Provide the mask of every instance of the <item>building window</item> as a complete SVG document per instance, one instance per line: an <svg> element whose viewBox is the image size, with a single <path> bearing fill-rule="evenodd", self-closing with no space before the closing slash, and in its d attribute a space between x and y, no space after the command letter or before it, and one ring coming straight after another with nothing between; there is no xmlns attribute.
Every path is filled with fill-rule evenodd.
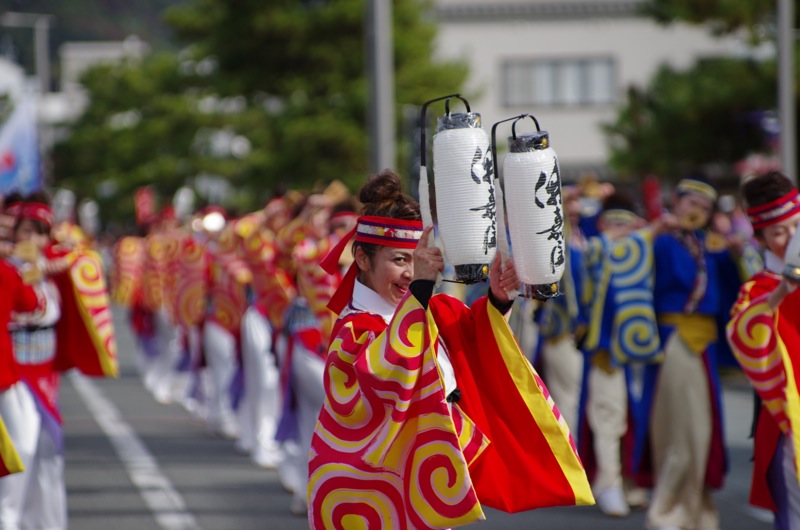
<svg viewBox="0 0 800 530"><path fill-rule="evenodd" d="M503 66L503 102L505 106L577 106L610 104L615 103L616 79L614 59L609 58L581 59L515 60L505 62Z"/></svg>

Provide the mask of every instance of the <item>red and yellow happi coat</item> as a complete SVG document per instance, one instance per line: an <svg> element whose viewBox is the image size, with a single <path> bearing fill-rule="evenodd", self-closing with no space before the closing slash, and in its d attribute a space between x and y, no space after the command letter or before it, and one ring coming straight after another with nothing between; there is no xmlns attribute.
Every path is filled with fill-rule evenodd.
<svg viewBox="0 0 800 530"><path fill-rule="evenodd" d="M141 237L127 236L120 239L114 247L114 268L110 277L110 283L112 300L117 304L127 308L132 308L135 303L141 299L142 277L145 254L144 241Z"/></svg>
<svg viewBox="0 0 800 530"><path fill-rule="evenodd" d="M593 504L592 492L567 427L542 381L520 351L505 318L483 297L470 308L448 295L434 295L427 310L411 295L405 296L388 326L380 316L362 312L351 313L337 320L328 354L324 379L326 397L313 437L309 466L309 522L313 529L367 528L394 529L434 529L455 527L484 519L481 504L510 512L550 506ZM459 403L447 404L435 354L440 346L446 347L462 395Z"/></svg>
<svg viewBox="0 0 800 530"><path fill-rule="evenodd" d="M241 232L242 242L240 249L241 255L251 270L253 276L252 285L255 297L254 305L259 312L270 321L273 328L278 329L283 326L283 317L288 307L297 295L295 285L287 271L277 266L274 236L268 229L255 227L251 230Z"/></svg>
<svg viewBox="0 0 800 530"><path fill-rule="evenodd" d="M48 248L45 253L48 259L66 258L70 265L68 270L52 277L61 297L61 316L55 327L57 338L53 370L61 372L76 368L85 375L105 377L117 377L118 373L117 348L111 310L111 302L101 258L98 253L87 248L67 248L57 244Z"/></svg>
<svg viewBox="0 0 800 530"><path fill-rule="evenodd" d="M208 292L212 308L209 320L216 323L237 338L240 336L241 321L247 306L246 286L252 282L253 275L247 264L238 254L239 240L235 230L235 223L228 223L219 236L218 240L209 247L208 259L210 284Z"/></svg>
<svg viewBox="0 0 800 530"><path fill-rule="evenodd" d="M778 445L781 434L791 436L795 451L796 467L800 460L800 432L796 431L800 423L800 396L798 392L800 369L800 289L787 296L777 310L773 312L767 301L768 296L780 283L781 277L772 271L766 270L757 274L741 287L739 297L732 310L732 317L727 326L727 338L734 354L763 402L755 434L755 458L750 500L751 504L775 511L776 506L767 483L767 472Z"/></svg>
<svg viewBox="0 0 800 530"><path fill-rule="evenodd" d="M340 239L333 234L321 240L306 238L294 248L293 256L297 272L297 288L298 294L306 299L318 322L321 339L323 346L329 342L333 327L337 317L327 306L342 280L341 274L330 275L320 266L320 262Z"/></svg>

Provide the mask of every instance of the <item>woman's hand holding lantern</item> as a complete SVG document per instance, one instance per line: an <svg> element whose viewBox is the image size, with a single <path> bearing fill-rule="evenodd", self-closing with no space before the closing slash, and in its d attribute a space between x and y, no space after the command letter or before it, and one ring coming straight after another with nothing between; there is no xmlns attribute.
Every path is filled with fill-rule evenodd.
<svg viewBox="0 0 800 530"><path fill-rule="evenodd" d="M438 273L444 271L444 261L441 250L437 246L431 245L429 240L434 226L429 226L424 229L418 244L413 253L413 260L414 280L425 280L436 281Z"/></svg>
<svg viewBox="0 0 800 530"><path fill-rule="evenodd" d="M498 252L490 268L489 276L490 288L495 299L499 302L504 304L511 301L509 293L517 290L520 285L520 281L517 275L513 260L510 258L503 262Z"/></svg>

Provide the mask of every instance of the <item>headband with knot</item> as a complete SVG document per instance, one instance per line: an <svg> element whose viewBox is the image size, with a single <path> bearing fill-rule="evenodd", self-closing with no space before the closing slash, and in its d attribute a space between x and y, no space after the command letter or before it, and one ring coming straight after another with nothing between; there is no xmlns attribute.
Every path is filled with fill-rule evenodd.
<svg viewBox="0 0 800 530"><path fill-rule="evenodd" d="M754 230L758 230L780 222L791 217L800 211L800 196L797 189L794 189L783 196L773 201L760 205L749 208L746 211Z"/></svg>
<svg viewBox="0 0 800 530"><path fill-rule="evenodd" d="M400 248L412 249L416 247L422 233L423 226L422 221L412 220L405 220L376 216L360 216L355 228L343 237L331 250L321 262L322 268L330 275L336 274L339 270L339 262L342 254L348 243L354 238L356 242ZM328 308L338 315L347 305L352 297L358 270L358 265L354 261L343 278L341 283L328 304Z"/></svg>

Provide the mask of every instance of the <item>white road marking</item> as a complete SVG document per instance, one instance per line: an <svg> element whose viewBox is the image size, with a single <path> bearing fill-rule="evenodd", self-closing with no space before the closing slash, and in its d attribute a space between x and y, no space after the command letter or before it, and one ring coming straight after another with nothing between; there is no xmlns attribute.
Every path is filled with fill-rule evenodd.
<svg viewBox="0 0 800 530"><path fill-rule="evenodd" d="M77 373L73 373L69 376L71 382L99 426L109 439L133 483L137 488L161 529L166 530L202 530L195 519L187 510L184 500L171 483L160 471L157 461L149 451L130 425L126 423L118 410L88 378Z"/></svg>

